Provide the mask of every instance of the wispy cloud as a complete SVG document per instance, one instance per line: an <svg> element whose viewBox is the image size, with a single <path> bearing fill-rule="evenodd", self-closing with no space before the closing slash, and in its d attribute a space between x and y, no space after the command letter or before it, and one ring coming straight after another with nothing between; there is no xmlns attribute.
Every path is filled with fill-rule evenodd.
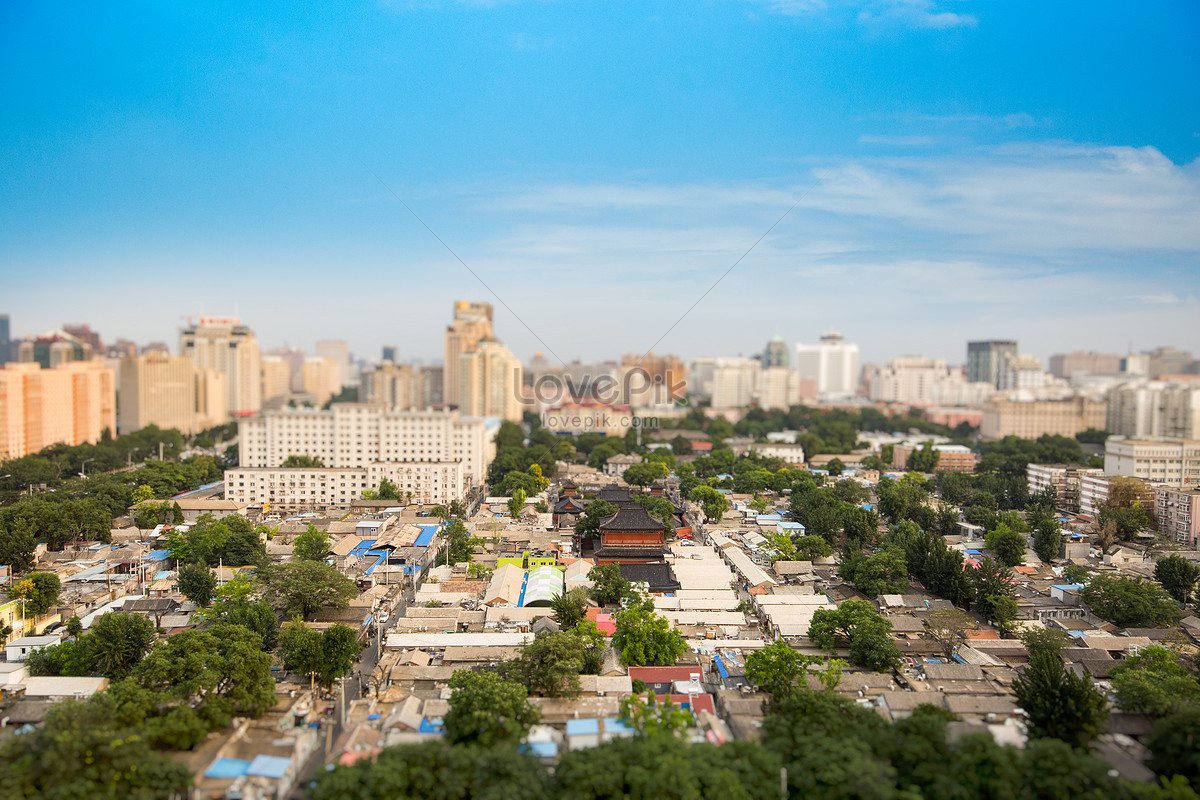
<svg viewBox="0 0 1200 800"><path fill-rule="evenodd" d="M930 146L936 144L938 140L934 137L919 135L900 136L896 135L880 135L864 134L859 136L858 140L859 144L870 144L897 147L917 147Z"/></svg>
<svg viewBox="0 0 1200 800"><path fill-rule="evenodd" d="M917 29L946 29L960 27L972 27L978 24L976 16L944 10L936 0L831 0L751 0L782 14L793 16L825 14L850 11L859 24L872 27L887 26L899 26Z"/></svg>

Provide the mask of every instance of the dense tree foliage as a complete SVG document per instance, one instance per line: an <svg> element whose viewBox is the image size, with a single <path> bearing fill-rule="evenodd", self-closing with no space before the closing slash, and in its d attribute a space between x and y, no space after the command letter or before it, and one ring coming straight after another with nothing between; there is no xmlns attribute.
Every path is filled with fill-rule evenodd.
<svg viewBox="0 0 1200 800"><path fill-rule="evenodd" d="M564 629L574 628L585 618L588 598L588 591L586 587L578 586L555 596L551 603L551 608L558 624Z"/></svg>
<svg viewBox="0 0 1200 800"><path fill-rule="evenodd" d="M845 601L838 609L819 609L815 612L808 636L816 645L831 651L839 644L848 646L850 662L883 673L899 666L901 655L890 635L892 624L886 619L868 602L853 598Z"/></svg>
<svg viewBox="0 0 1200 800"><path fill-rule="evenodd" d="M264 597L276 607L282 609L289 616L309 617L324 607L345 608L351 598L357 596L358 590L354 583L337 569L323 562L307 561L296 561L291 563L274 564L262 571Z"/></svg>
<svg viewBox="0 0 1200 800"><path fill-rule="evenodd" d="M185 531L174 530L167 539L167 546L172 558L182 564L201 562L213 567L220 565L261 567L267 563L265 541L271 530L264 526L255 526L243 516L235 514L218 520L207 514L202 516Z"/></svg>
<svg viewBox="0 0 1200 800"><path fill-rule="evenodd" d="M305 533L299 535L293 542L293 554L297 559L312 561L323 561L328 557L330 549L330 539L327 533L319 530L314 526L309 524Z"/></svg>
<svg viewBox="0 0 1200 800"><path fill-rule="evenodd" d="M24 601L23 610L25 614L37 617L46 614L58 600L61 589L61 582L56 574L44 572L33 572L11 586L8 593L10 597Z"/></svg>
<svg viewBox="0 0 1200 800"><path fill-rule="evenodd" d="M1124 709L1160 717L1187 706L1200 707L1200 675L1186 667L1176 653L1164 646L1152 646L1125 658L1111 670L1111 681L1117 704Z"/></svg>
<svg viewBox="0 0 1200 800"><path fill-rule="evenodd" d="M191 564L185 564L178 569L178 586L180 591L185 597L203 608L207 608L216 594L218 584L217 575L202 562L198 562Z"/></svg>
<svg viewBox="0 0 1200 800"><path fill-rule="evenodd" d="M1091 740L1101 733L1108 716L1107 701L1104 696L1093 688L1089 677L1071 672L1055 652L1032 653L1030 661L1013 682L1012 687L1020 706L1028 716L1030 736L1037 738L1056 738L1076 748L1085 748Z"/></svg>
<svg viewBox="0 0 1200 800"><path fill-rule="evenodd" d="M311 676L320 684L328 686L336 679L349 673L360 650L355 630L345 624L335 624L320 632L309 627L299 620L294 620L285 625L280 640L280 647L284 668L306 676Z"/></svg>
<svg viewBox="0 0 1200 800"><path fill-rule="evenodd" d="M324 464L323 459L318 456L313 456L302 454L290 454L280 463L281 468L294 468L317 469L324 468Z"/></svg>
<svg viewBox="0 0 1200 800"><path fill-rule="evenodd" d="M586 538L598 536L600 523L617 512L617 507L603 500L593 499L586 506L575 525L575 534Z"/></svg>
<svg viewBox="0 0 1200 800"><path fill-rule="evenodd" d="M631 596L633 590L630 582L621 575L619 565L614 562L598 564L589 571L588 578L593 584L588 591L592 599L602 606L610 606L619 605L624 598Z"/></svg>
<svg viewBox="0 0 1200 800"><path fill-rule="evenodd" d="M98 617L88 633L74 640L67 640L57 645L45 648L31 654L28 663L31 674L76 676L101 675L116 680L128 676L149 651L154 641L154 624L145 618L131 613L111 612Z"/></svg>
<svg viewBox="0 0 1200 800"><path fill-rule="evenodd" d="M1123 627L1155 627L1175 624L1181 619L1182 614L1176 602L1157 584L1134 577L1121 577L1110 575L1096 575L1083 588L1081 596L1095 614L1108 621Z"/></svg>
<svg viewBox="0 0 1200 800"><path fill-rule="evenodd" d="M1190 602L1200 577L1200 565L1195 564L1178 554L1173 554L1159 559L1155 566L1155 578L1170 595L1181 604L1185 605Z"/></svg>
<svg viewBox="0 0 1200 800"><path fill-rule="evenodd" d="M652 598L645 598L632 602L617 613L612 645L625 665L673 665L680 654L687 650L686 642L676 629L663 617L657 614Z"/></svg>
<svg viewBox="0 0 1200 800"><path fill-rule="evenodd" d="M529 694L549 697L576 696L580 693L579 674L595 674L600 664L594 659L589 657L590 642L584 635L574 629L540 633L530 642L523 647L518 657L501 665L499 671L503 677L522 683Z"/></svg>
<svg viewBox="0 0 1200 800"><path fill-rule="evenodd" d="M452 692L449 701L450 709L444 717L447 742L459 744L477 744L487 748L505 743L516 744L540 718L540 714L527 700L528 692L521 683L503 678L495 672L459 670L450 678L449 685Z"/></svg>

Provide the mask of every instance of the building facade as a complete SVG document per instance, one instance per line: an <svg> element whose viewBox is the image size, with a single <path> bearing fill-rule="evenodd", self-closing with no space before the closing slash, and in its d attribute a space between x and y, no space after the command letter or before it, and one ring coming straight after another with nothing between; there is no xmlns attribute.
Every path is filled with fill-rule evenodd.
<svg viewBox="0 0 1200 800"><path fill-rule="evenodd" d="M225 472L225 491L227 499L250 506L283 513L318 511L348 508L369 489L376 490L385 478L395 484L404 502L432 504L445 504L465 497L471 489L470 482L464 480L461 462L373 463L366 468L237 468Z"/></svg>
<svg viewBox="0 0 1200 800"><path fill-rule="evenodd" d="M493 336L492 320L493 314L492 304L485 302L460 301L455 304L453 323L446 329L444 345L443 380L443 401L450 406L458 406L460 402L461 383L460 374L461 359L463 355L472 352L482 339Z"/></svg>
<svg viewBox="0 0 1200 800"><path fill-rule="evenodd" d="M1053 376L1063 379L1069 379L1077 373L1113 375L1122 372L1121 362L1122 358L1118 355L1103 354L1091 351L1078 351L1067 354L1056 354L1051 356L1049 362L1050 372Z"/></svg>
<svg viewBox="0 0 1200 800"><path fill-rule="evenodd" d="M1071 437L1089 429L1103 429L1105 422L1106 404L1078 397L1058 399L1018 399L1002 395L994 395L984 403L981 424L981 437L986 440L998 440L1010 435L1033 440L1047 434Z"/></svg>
<svg viewBox="0 0 1200 800"><path fill-rule="evenodd" d="M116 432L116 403L113 371L94 361L84 362L66 362L53 369L44 368L35 363L9 363L0 370L0 459L16 458L58 443L74 445L98 442L106 428L111 434Z"/></svg>
<svg viewBox="0 0 1200 800"><path fill-rule="evenodd" d="M521 394L523 385L521 362L500 342L490 338L485 338L479 342L473 350L462 355L459 364L460 389L458 406L464 415L499 418L516 422L522 419L523 403Z"/></svg>
<svg viewBox="0 0 1200 800"><path fill-rule="evenodd" d="M840 333L830 332L821 337L819 344L813 345L797 344L795 365L799 381L811 380L815 382L818 397L825 399L849 398L857 393L859 378L859 347L854 344L847 344Z"/></svg>
<svg viewBox="0 0 1200 800"><path fill-rule="evenodd" d="M201 370L190 358L157 353L120 359L118 420L120 433L125 435L151 425L163 428L175 428L187 436L225 422L227 417L224 376L210 370Z"/></svg>
<svg viewBox="0 0 1200 800"><path fill-rule="evenodd" d="M1200 489L1194 488L1187 489L1156 486L1155 512L1160 532L1165 534L1181 545L1195 549L1200 545Z"/></svg>
<svg viewBox="0 0 1200 800"><path fill-rule="evenodd" d="M1134 437L1158 437L1192 439L1200 439L1200 381L1139 381L1113 386L1107 393L1108 406L1106 428L1112 434Z"/></svg>
<svg viewBox="0 0 1200 800"><path fill-rule="evenodd" d="M1105 475L1134 477L1150 482L1174 487L1193 488L1200 487L1200 441L1180 439L1138 438L1111 436L1105 442Z"/></svg>
<svg viewBox="0 0 1200 800"><path fill-rule="evenodd" d="M201 369L212 370L224 377L227 395L227 409L230 414L241 415L258 412L262 406L262 378L260 349L253 333L236 318L227 318L200 316L196 323L180 332L180 354L192 360Z"/></svg>
<svg viewBox="0 0 1200 800"><path fill-rule="evenodd" d="M1085 477L1102 478L1105 472L1100 468L1090 468L1077 465L1054 465L1028 464L1027 469L1027 490L1030 495L1038 494L1049 488L1057 494L1057 508L1072 513L1082 513L1082 482ZM1096 501L1093 494L1089 502ZM1107 490L1103 495L1107 499Z"/></svg>
<svg viewBox="0 0 1200 800"><path fill-rule="evenodd" d="M1000 388L1001 370L1006 357L1019 355L1017 341L994 340L986 341L969 342L967 349L966 381L971 382L986 382L996 388Z"/></svg>

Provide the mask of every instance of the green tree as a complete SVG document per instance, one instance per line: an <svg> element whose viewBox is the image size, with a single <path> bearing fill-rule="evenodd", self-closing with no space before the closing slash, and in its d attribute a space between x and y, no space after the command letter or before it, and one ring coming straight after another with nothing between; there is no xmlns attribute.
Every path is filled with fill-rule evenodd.
<svg viewBox="0 0 1200 800"><path fill-rule="evenodd" d="M832 651L839 641L849 644L850 659L852 663L883 673L899 666L901 655L890 635L892 624L880 615L870 603L855 598L845 601L838 609L819 609L815 612L808 634L810 639L820 647Z"/></svg>
<svg viewBox="0 0 1200 800"><path fill-rule="evenodd" d="M794 541L795 557L801 560L812 560L831 556L833 552L832 548L825 538L818 536L801 536Z"/></svg>
<svg viewBox="0 0 1200 800"><path fill-rule="evenodd" d="M578 586L555 596L551 603L551 609L554 613L556 620L562 629L568 629L573 628L585 619L587 606L588 592L586 587Z"/></svg>
<svg viewBox="0 0 1200 800"><path fill-rule="evenodd" d="M202 608L207 608L215 596L218 584L217 577L205 564L198 562L180 567L178 574L178 585L182 594Z"/></svg>
<svg viewBox="0 0 1200 800"><path fill-rule="evenodd" d="M1152 627L1173 625L1179 621L1182 615L1174 600L1157 584L1131 577L1119 577L1108 575L1095 575L1081 591L1081 597L1096 615L1121 627Z"/></svg>
<svg viewBox="0 0 1200 800"><path fill-rule="evenodd" d="M489 748L460 746L441 740L384 748L375 759L365 758L357 760L353 765L318 771L311 794L312 800L394 800L398 798L421 798L425 800L465 800L469 798L521 798L525 800L550 800L548 771L532 756L518 751L511 741Z"/></svg>
<svg viewBox="0 0 1200 800"><path fill-rule="evenodd" d="M525 736L531 726L539 721L541 713L527 701L527 690L518 682L504 679L494 672L475 672L459 669L450 679L449 709L444 718L447 741L452 743L475 744L488 748L505 743L515 743Z"/></svg>
<svg viewBox="0 0 1200 800"><path fill-rule="evenodd" d="M499 495L511 497L515 495L517 491L524 491L527 497L536 494L540 491L538 478L526 470L510 470L495 488Z"/></svg>
<svg viewBox="0 0 1200 800"><path fill-rule="evenodd" d="M315 631L296 618L285 625L280 640L284 668L303 675L311 676L319 683L325 686L331 685L334 680L348 674L360 649L354 629L342 624L336 624L320 632Z"/></svg>
<svg viewBox="0 0 1200 800"><path fill-rule="evenodd" d="M728 509L728 501L725 495L708 486L702 485L693 488L689 499L700 504L707 522L718 522Z"/></svg>
<svg viewBox="0 0 1200 800"><path fill-rule="evenodd" d="M507 507L511 516L515 518L519 517L524 509L527 496L525 490L521 488L517 488L507 502Z"/></svg>
<svg viewBox="0 0 1200 800"><path fill-rule="evenodd" d="M989 536L989 546L995 554L998 561L1009 567L1017 566L1023 563L1027 546L1027 540L1023 534L1013 531L1002 525L1003 530L997 530L995 537Z"/></svg>
<svg viewBox="0 0 1200 800"><path fill-rule="evenodd" d="M636 731L639 736L674 736L695 725L695 718L690 712L672 703L669 694L662 703L658 703L654 694L650 694L646 699L634 694L621 699L619 718L625 724Z"/></svg>
<svg viewBox="0 0 1200 800"><path fill-rule="evenodd" d="M798 690L806 690L805 679L810 669L826 665L826 660L819 656L807 656L799 653L782 640L776 640L766 647L755 650L746 656L745 669L747 680L756 687L771 694L775 698L781 698ZM825 669L819 674L828 689L834 689L840 674L835 664L833 669Z"/></svg>
<svg viewBox="0 0 1200 800"><path fill-rule="evenodd" d="M265 598L278 608L284 609L288 615L311 616L323 607L345 608L351 598L357 596L358 591L354 583L335 568L322 562L306 561L297 561L288 563L272 565L262 572Z"/></svg>
<svg viewBox="0 0 1200 800"><path fill-rule="evenodd" d="M305 533L299 535L293 542L293 554L297 559L309 561L325 561L330 551L330 539L327 533L320 531L314 525L309 524Z"/></svg>
<svg viewBox="0 0 1200 800"><path fill-rule="evenodd" d="M1200 567L1178 554L1172 554L1158 560L1155 566L1155 578L1174 599L1185 606L1190 602L1197 583L1200 579Z"/></svg>
<svg viewBox="0 0 1200 800"><path fill-rule="evenodd" d="M454 564L473 561L473 548L480 544L480 540L471 536L462 520L456 518L450 520L446 527L447 546L446 555L447 563Z"/></svg>
<svg viewBox="0 0 1200 800"><path fill-rule="evenodd" d="M1056 654L1044 652L1032 655L1029 664L1013 681L1012 688L1020 705L1028 717L1030 735L1035 738L1056 738L1074 747L1084 748L1101 732L1108 715L1107 700L1092 687L1090 679L1067 670L1062 660Z"/></svg>
<svg viewBox="0 0 1200 800"><path fill-rule="evenodd" d="M1064 632L1053 628L1037 627L1030 627L1020 632L1020 639L1031 655L1043 652L1049 652L1057 656L1063 648L1071 646L1072 640L1070 636Z"/></svg>
<svg viewBox="0 0 1200 800"><path fill-rule="evenodd" d="M312 456L301 454L289 454L281 464L281 468L298 468L317 469L325 467L322 459L318 456Z"/></svg>
<svg viewBox="0 0 1200 800"><path fill-rule="evenodd" d="M227 725L233 716L258 716L275 705L274 682L270 675L271 657L263 651L257 634L243 627L234 625L216 625L204 630L189 630L173 635L153 649L134 671L134 677L141 686L157 693L174 704L192 709L211 729Z"/></svg>
<svg viewBox="0 0 1200 800"><path fill-rule="evenodd" d="M935 449L932 441L925 441L920 448L910 453L907 460L906 468L911 471L925 473L936 473L941 454Z"/></svg>
<svg viewBox="0 0 1200 800"><path fill-rule="evenodd" d="M501 665L500 672L503 677L520 682L530 694L548 697L574 697L580 694L579 676L585 669L585 652L587 645L583 638L571 629L554 632L542 632L523 647L518 657Z"/></svg>
<svg viewBox="0 0 1200 800"><path fill-rule="evenodd" d="M968 570L967 579L974 593L974 608L986 619L996 624L1004 618L1008 608L1004 598L1013 599L1015 581L1008 567L996 560L986 556L973 568Z"/></svg>
<svg viewBox="0 0 1200 800"><path fill-rule="evenodd" d="M134 491L132 497L132 504L136 506L144 502L154 500L156 496L153 487L144 484L138 486Z"/></svg>
<svg viewBox="0 0 1200 800"><path fill-rule="evenodd" d="M587 538L598 535L600 523L610 517L617 512L617 507L612 504L602 500L592 500L586 506L576 523L575 528L576 535Z"/></svg>
<svg viewBox="0 0 1200 800"><path fill-rule="evenodd" d="M114 680L126 677L149 652L154 641L154 625L144 617L124 612L109 612L96 619L85 639L86 650L93 669L97 673Z"/></svg>
<svg viewBox="0 0 1200 800"><path fill-rule="evenodd" d="M631 596L632 592L632 584L620 574L619 564L613 562L602 564L598 564L589 571L588 578L593 584L589 591L590 596L601 606L610 606L619 605L624 598Z"/></svg>
<svg viewBox="0 0 1200 800"><path fill-rule="evenodd" d="M1126 710L1144 713L1157 717L1164 716L1185 705L1200 706L1200 677L1180 664L1178 656L1167 647L1153 646L1126 657L1111 670L1111 681L1117 704Z"/></svg>
<svg viewBox="0 0 1200 800"><path fill-rule="evenodd" d="M656 614L653 599L644 598L630 604L617 613L612 643L624 665L644 665L649 664L674 665L679 655L687 650L687 643L665 618Z"/></svg>
<svg viewBox="0 0 1200 800"><path fill-rule="evenodd" d="M623 474L623 479L631 485L646 486L669 475L669 465L657 460L649 460L638 464L631 465Z"/></svg>
<svg viewBox="0 0 1200 800"><path fill-rule="evenodd" d="M27 615L39 617L47 613L58 600L61 589L61 582L56 574L44 572L33 572L23 579L14 584L9 591L11 597L24 600L24 610Z"/></svg>
<svg viewBox="0 0 1200 800"><path fill-rule="evenodd" d="M869 597L875 597L881 594L889 594L902 593L909 588L909 573L904 550L897 545L891 545L870 556L853 549L844 554L839 569L839 573L843 579L854 584L857 588Z"/></svg>
<svg viewBox="0 0 1200 800"><path fill-rule="evenodd" d="M67 635L77 639L83 635L83 629L82 622L78 616L74 614L67 622L66 627Z"/></svg>
<svg viewBox="0 0 1200 800"><path fill-rule="evenodd" d="M1147 744L1152 755L1146 765L1158 775L1166 779L1178 775L1187 779L1192 786L1200 786L1200 706L1186 706L1172 714L1157 721Z"/></svg>
<svg viewBox="0 0 1200 800"><path fill-rule="evenodd" d="M1050 563L1053 559L1057 558L1061 548L1062 538L1061 527L1056 519L1051 518L1042 520L1037 526L1033 539L1033 549L1044 563Z"/></svg>

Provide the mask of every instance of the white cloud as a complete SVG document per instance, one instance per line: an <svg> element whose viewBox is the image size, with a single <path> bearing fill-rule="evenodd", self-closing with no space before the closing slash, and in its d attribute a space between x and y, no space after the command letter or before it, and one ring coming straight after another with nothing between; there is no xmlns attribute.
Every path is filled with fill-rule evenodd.
<svg viewBox="0 0 1200 800"><path fill-rule="evenodd" d="M774 11L791 16L807 16L848 11L855 12L855 19L864 26L899 26L918 29L946 29L958 27L972 27L978 24L977 18L973 15L941 10L941 4L933 0L833 0L832 4L824 0L752 0L757 3L763 2Z"/></svg>
<svg viewBox="0 0 1200 800"><path fill-rule="evenodd" d="M937 143L937 139L931 136L915 135L904 136L863 134L858 137L859 144L872 144L897 147L915 147L930 146Z"/></svg>

